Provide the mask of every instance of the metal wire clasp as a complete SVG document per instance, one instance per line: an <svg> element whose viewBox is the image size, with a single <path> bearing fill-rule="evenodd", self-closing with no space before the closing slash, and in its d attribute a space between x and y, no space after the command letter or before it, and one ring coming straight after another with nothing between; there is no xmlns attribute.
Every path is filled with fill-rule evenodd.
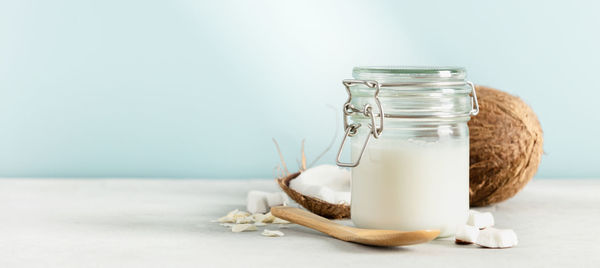
<svg viewBox="0 0 600 268"><path fill-rule="evenodd" d="M477 97L476 93L476 89L475 85L471 82L470 81L466 81L466 82L472 89L472 94L471 99L472 105L472 109L470 113L470 115L477 115L479 112L479 106Z"/></svg>
<svg viewBox="0 0 600 268"><path fill-rule="evenodd" d="M372 80L356 80L348 79L342 81L348 95L348 98L343 107L344 117L344 124L345 134L337 154L336 161L336 165L343 167L355 167L359 164L371 136L373 136L376 140L380 136L383 130L385 115L379 98L380 86L379 82ZM358 130L362 125L358 123L349 124L348 118L355 113L361 113L370 118L371 122L368 127L372 130L366 137L357 159L355 162L346 163L341 161L341 157L345 143L348 137L351 137L357 134ZM360 109L355 108L353 104L351 104L352 98L350 87L356 85L364 85L370 88L375 88L374 99L378 109L379 109L379 126L376 125L373 109L370 104L366 104Z"/></svg>

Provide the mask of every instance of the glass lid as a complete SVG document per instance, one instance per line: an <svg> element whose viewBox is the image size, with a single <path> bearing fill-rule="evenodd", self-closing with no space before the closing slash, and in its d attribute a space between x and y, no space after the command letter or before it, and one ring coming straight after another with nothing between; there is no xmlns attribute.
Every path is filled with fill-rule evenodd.
<svg viewBox="0 0 600 268"><path fill-rule="evenodd" d="M382 82L420 81L460 81L466 79L466 71L464 67L448 66L361 66L353 68L353 76L355 79L368 80L375 80Z"/></svg>

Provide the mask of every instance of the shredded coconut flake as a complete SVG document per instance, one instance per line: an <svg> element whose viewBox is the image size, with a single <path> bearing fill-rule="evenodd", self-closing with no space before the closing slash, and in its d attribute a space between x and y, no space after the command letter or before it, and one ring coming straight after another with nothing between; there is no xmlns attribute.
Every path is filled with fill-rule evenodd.
<svg viewBox="0 0 600 268"><path fill-rule="evenodd" d="M271 230L265 229L262 233L263 236L272 237L280 237L284 236L284 233L280 231L275 230Z"/></svg>
<svg viewBox="0 0 600 268"><path fill-rule="evenodd" d="M234 224L236 225L232 226L232 232L237 232L252 231L256 231L257 229L255 225L253 224Z"/></svg>

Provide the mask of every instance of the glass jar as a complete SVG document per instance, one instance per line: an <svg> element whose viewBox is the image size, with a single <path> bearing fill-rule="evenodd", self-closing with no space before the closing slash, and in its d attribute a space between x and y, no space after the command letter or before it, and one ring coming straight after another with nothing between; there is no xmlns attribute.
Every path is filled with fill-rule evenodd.
<svg viewBox="0 0 600 268"><path fill-rule="evenodd" d="M344 105L344 123L345 135L337 155L337 165L352 168L351 217L355 226L363 228L407 230L440 229L440 237L453 235L457 226L466 222L469 208L469 135L467 123L471 116L477 114L479 109L473 83L466 81L466 70L459 67L354 67L352 79L342 81L350 97ZM345 143L349 137L351 146L351 163L340 161Z"/></svg>

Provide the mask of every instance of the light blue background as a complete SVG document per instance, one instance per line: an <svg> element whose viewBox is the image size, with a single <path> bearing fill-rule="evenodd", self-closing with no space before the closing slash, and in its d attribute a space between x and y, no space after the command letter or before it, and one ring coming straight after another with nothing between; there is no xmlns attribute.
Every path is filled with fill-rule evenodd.
<svg viewBox="0 0 600 268"><path fill-rule="evenodd" d="M600 3L591 1L250 1L1 1L0 9L0 177L170 177L241 178L270 177L278 159L271 137L277 138L293 170L300 153L300 142L305 137L309 161L326 147L334 133L336 118L346 97L340 81L351 76L351 68L356 65L465 65L472 81L504 90L522 97L538 114L545 132L545 154L537 177L600 177L598 100L599 94ZM332 149L321 161L333 163Z"/></svg>

